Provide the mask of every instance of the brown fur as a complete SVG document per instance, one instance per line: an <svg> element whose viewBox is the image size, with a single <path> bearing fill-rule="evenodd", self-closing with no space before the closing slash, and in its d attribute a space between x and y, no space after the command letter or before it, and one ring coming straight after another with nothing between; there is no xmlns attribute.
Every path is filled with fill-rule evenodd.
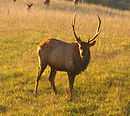
<svg viewBox="0 0 130 116"><path fill-rule="evenodd" d="M79 47L77 43L68 43L58 40L54 39L50 39L42 45L40 46L39 53L39 57L43 59L40 59L52 67L54 67L57 69L55 70L65 71L69 71L74 72L78 66L73 62L79 62L77 63L81 64L81 59L79 50L78 46Z"/></svg>
<svg viewBox="0 0 130 116"><path fill-rule="evenodd" d="M43 1L44 5L49 5L50 4L50 0L45 0Z"/></svg>
<svg viewBox="0 0 130 116"><path fill-rule="evenodd" d="M79 0L73 0L73 1L75 5L79 3Z"/></svg>
<svg viewBox="0 0 130 116"><path fill-rule="evenodd" d="M13 0L14 4L16 1L17 0Z"/></svg>

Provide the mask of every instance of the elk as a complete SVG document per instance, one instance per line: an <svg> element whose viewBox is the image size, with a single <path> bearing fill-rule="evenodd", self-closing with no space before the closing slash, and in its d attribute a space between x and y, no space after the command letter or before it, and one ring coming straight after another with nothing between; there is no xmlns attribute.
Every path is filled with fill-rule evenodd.
<svg viewBox="0 0 130 116"><path fill-rule="evenodd" d="M98 15L98 21L99 21L96 33L95 34L95 35L86 42L81 40L80 38L81 37L77 35L75 29L76 16L75 14L72 22L72 26L74 37L75 35L76 42L71 43L60 40L53 38L48 39L47 41L41 44L38 48L38 52L39 66L38 75L36 81L35 89L34 91L35 95L37 95L37 91L40 78L47 65L50 66L51 70L50 72L49 79L51 86L55 94L57 94L57 91L55 85L55 78L57 71L62 71L67 72L68 76L69 84L69 90L70 96L72 99L73 91L73 86L76 75L80 74L80 73L86 69L90 61L90 48L95 45L96 41L96 39L98 36L100 32L101 19Z"/></svg>
<svg viewBox="0 0 130 116"><path fill-rule="evenodd" d="M33 3L26 3L27 7L27 10L30 10L33 5Z"/></svg>
<svg viewBox="0 0 130 116"><path fill-rule="evenodd" d="M73 0L73 1L76 6L79 2L79 0Z"/></svg>
<svg viewBox="0 0 130 116"><path fill-rule="evenodd" d="M50 0L45 0L43 1L44 5L49 5L50 4Z"/></svg>
<svg viewBox="0 0 130 116"><path fill-rule="evenodd" d="M16 1L17 0L13 0L14 4Z"/></svg>

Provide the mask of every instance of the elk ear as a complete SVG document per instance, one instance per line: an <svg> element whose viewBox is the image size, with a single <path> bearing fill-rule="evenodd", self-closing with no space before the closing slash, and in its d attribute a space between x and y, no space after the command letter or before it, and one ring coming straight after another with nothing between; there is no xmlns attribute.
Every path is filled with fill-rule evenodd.
<svg viewBox="0 0 130 116"><path fill-rule="evenodd" d="M95 45L96 43L96 41L94 41L90 43L89 44L90 47Z"/></svg>

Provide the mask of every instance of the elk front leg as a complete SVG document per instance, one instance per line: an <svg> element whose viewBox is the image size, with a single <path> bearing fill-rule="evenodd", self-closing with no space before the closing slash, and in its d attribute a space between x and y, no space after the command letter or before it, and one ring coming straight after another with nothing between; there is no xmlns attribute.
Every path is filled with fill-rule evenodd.
<svg viewBox="0 0 130 116"><path fill-rule="evenodd" d="M51 73L50 71L49 79L51 86L53 89L55 94L57 94L57 91L55 85L55 80L56 70L53 68L51 68Z"/></svg>
<svg viewBox="0 0 130 116"><path fill-rule="evenodd" d="M71 99L73 95L73 88L75 77L76 76L70 73L68 73L69 83L70 95Z"/></svg>
<svg viewBox="0 0 130 116"><path fill-rule="evenodd" d="M37 91L39 83L40 78L42 74L46 67L46 65L45 65L41 67L40 67L38 71L38 75L36 81L34 93L37 95Z"/></svg>

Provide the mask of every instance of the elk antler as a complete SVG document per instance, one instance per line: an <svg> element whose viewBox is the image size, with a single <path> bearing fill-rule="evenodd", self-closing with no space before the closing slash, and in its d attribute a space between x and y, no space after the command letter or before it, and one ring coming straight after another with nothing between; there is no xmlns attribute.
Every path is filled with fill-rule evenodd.
<svg viewBox="0 0 130 116"><path fill-rule="evenodd" d="M78 36L77 35L75 31L75 27L76 17L76 13L75 13L72 23L73 32L77 42L80 43L81 43L80 37Z"/></svg>
<svg viewBox="0 0 130 116"><path fill-rule="evenodd" d="M100 33L101 20L99 16L98 17L99 22L98 25L95 35L91 38L93 39L89 39L88 42L90 42L96 39L96 38Z"/></svg>

